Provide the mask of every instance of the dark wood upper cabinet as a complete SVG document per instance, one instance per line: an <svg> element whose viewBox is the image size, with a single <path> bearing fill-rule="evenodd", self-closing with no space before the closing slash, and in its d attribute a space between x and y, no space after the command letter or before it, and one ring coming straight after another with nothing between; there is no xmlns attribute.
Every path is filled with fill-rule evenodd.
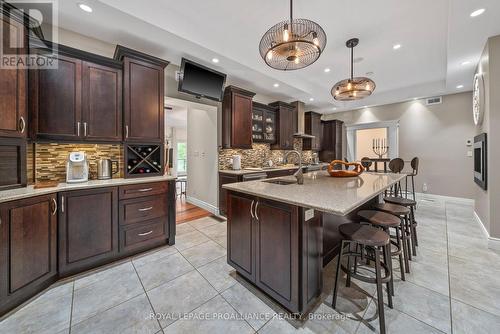
<svg viewBox="0 0 500 334"><path fill-rule="evenodd" d="M294 150L294 141L293 134L297 132L298 123L297 116L297 112L296 108L292 105L281 101L277 101L270 104L269 105L276 108L277 128L276 134L277 140L275 145L271 145L271 149L290 150Z"/></svg>
<svg viewBox="0 0 500 334"><path fill-rule="evenodd" d="M323 134L321 148L319 155L320 160L325 162L329 162L333 160L344 160L342 149L343 145L343 122L338 120L330 120L328 121L322 121L323 130Z"/></svg>
<svg viewBox="0 0 500 334"><path fill-rule="evenodd" d="M315 138L307 138L303 139L303 150L310 150L319 151L323 148L321 147L323 134L323 126L321 120L321 114L310 111L305 113L305 119L304 117L305 125L305 130L304 128L305 133L311 135L315 136Z"/></svg>
<svg viewBox="0 0 500 334"><path fill-rule="evenodd" d="M123 85L124 91L124 141L131 142L162 143L164 138L164 70L168 62L155 57L150 56L128 48L118 45L115 51L115 59L123 61L124 67L124 81Z"/></svg>
<svg viewBox="0 0 500 334"><path fill-rule="evenodd" d="M81 83L82 73L82 60L62 55L57 55L53 57L57 63L57 68L36 70L30 73L30 108L32 108L32 122L35 139L76 140L80 139L82 134L81 122L82 112L81 114L82 91Z"/></svg>
<svg viewBox="0 0 500 334"><path fill-rule="evenodd" d="M11 69L0 69L0 137L10 137L25 138L28 132L27 125L27 70L20 67ZM8 55L19 55L26 54L26 30L23 24L0 13L0 23L2 26L0 32L0 41L3 54ZM10 46L19 46L14 48Z"/></svg>
<svg viewBox="0 0 500 334"><path fill-rule="evenodd" d="M222 106L222 146L225 148L229 148L252 149L252 112L253 108L252 104L252 100L255 93L250 92L234 86L229 86L225 88Z"/></svg>
<svg viewBox="0 0 500 334"><path fill-rule="evenodd" d="M0 229L0 314L18 304L38 291L46 287L57 278L57 210L55 194L51 194L32 198L9 202L0 205L0 215L2 223Z"/></svg>
<svg viewBox="0 0 500 334"><path fill-rule="evenodd" d="M83 62L82 69L82 84L83 92L82 107L83 135L85 140L96 141L122 141L122 70L96 64L89 62Z"/></svg>
<svg viewBox="0 0 500 334"><path fill-rule="evenodd" d="M110 261L116 258L118 253L118 189L114 187L66 192L59 193L59 274L64 276L85 270Z"/></svg>
<svg viewBox="0 0 500 334"><path fill-rule="evenodd" d="M34 139L43 140L103 142L121 142L122 136L122 64L114 60L61 45L56 46L48 42L42 45L32 41L32 52L44 54L49 52L57 63L57 67L52 69L43 69L30 71L29 84L29 105L32 123L32 135Z"/></svg>

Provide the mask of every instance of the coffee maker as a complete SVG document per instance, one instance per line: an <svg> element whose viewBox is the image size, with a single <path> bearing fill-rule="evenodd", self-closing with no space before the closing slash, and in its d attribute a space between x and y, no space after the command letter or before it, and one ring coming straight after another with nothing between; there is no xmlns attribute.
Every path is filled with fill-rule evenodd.
<svg viewBox="0 0 500 334"><path fill-rule="evenodd" d="M66 183L73 183L84 182L88 181L89 175L89 167L85 152L71 152L68 157L66 168Z"/></svg>

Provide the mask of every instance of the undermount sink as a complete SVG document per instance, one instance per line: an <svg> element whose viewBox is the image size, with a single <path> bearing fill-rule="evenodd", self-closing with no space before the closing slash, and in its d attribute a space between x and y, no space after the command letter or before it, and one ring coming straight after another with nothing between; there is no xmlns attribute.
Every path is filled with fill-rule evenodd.
<svg viewBox="0 0 500 334"><path fill-rule="evenodd" d="M263 182L275 184L280 185L284 185L297 184L297 182L296 180L280 179L270 179L272 180L261 181Z"/></svg>

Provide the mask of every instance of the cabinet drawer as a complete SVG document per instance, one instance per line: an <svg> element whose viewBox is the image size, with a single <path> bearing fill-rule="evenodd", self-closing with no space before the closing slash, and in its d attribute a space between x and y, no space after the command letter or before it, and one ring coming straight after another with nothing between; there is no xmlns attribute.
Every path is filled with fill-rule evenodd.
<svg viewBox="0 0 500 334"><path fill-rule="evenodd" d="M120 201L120 205L121 215L120 224L124 225L128 224L135 223L160 217L167 215L167 198L165 194L160 196L156 196L140 198L130 200Z"/></svg>
<svg viewBox="0 0 500 334"><path fill-rule="evenodd" d="M119 186L119 197L121 200L124 199L136 198L141 197L155 195L165 193L167 192L167 182L158 182L154 183L150 183L138 184L123 186Z"/></svg>
<svg viewBox="0 0 500 334"><path fill-rule="evenodd" d="M149 248L164 243L168 235L168 223L166 225L167 217L162 217L150 221L145 224L136 224L121 228L121 233L120 252Z"/></svg>

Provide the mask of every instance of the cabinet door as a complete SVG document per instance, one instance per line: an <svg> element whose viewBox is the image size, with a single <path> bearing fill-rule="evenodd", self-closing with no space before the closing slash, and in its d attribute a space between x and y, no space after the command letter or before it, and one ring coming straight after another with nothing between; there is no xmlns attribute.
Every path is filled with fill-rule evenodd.
<svg viewBox="0 0 500 334"><path fill-rule="evenodd" d="M27 102L27 70L19 68L17 69L0 69L0 136L9 137L26 137L27 131ZM0 41L4 55L18 55L26 53L25 42L25 30L23 25L13 19L11 21L7 16L0 15L0 23L2 26L0 32Z"/></svg>
<svg viewBox="0 0 500 334"><path fill-rule="evenodd" d="M116 187L105 188L88 190L65 192L59 194L60 215L59 220L59 271L62 276L87 269L115 259L118 249L118 193Z"/></svg>
<svg viewBox="0 0 500 334"><path fill-rule="evenodd" d="M227 261L232 266L242 275L251 281L255 281L255 254L254 221L252 215L251 210L255 203L252 197L242 195L238 193L228 192L227 198L228 236L228 254Z"/></svg>
<svg viewBox="0 0 500 334"><path fill-rule="evenodd" d="M58 66L57 69L49 69L34 71L31 84L30 96L33 112L34 131L37 138L42 139L73 140L81 139L82 130L81 124L81 72L82 64L81 60L60 55L55 58Z"/></svg>
<svg viewBox="0 0 500 334"><path fill-rule="evenodd" d="M98 141L113 141L120 142L122 139L122 70L99 65L88 62L83 62L82 73L82 78L83 94L82 92L83 134L85 140Z"/></svg>
<svg viewBox="0 0 500 334"><path fill-rule="evenodd" d="M124 60L124 109L125 141L135 142L162 143L164 135L164 72L164 68L149 63L125 57Z"/></svg>
<svg viewBox="0 0 500 334"><path fill-rule="evenodd" d="M22 200L5 203L0 208L2 224L0 226L0 282L0 314L5 310L19 304L55 280L57 275L57 222L55 194L51 194Z"/></svg>
<svg viewBox="0 0 500 334"><path fill-rule="evenodd" d="M226 216L227 210L227 190L221 187L225 184L234 183L238 182L238 177L234 175L229 175L221 173L219 175L219 214L225 216Z"/></svg>
<svg viewBox="0 0 500 334"><path fill-rule="evenodd" d="M299 266L299 254L298 211L297 207L273 201L263 199L259 199L255 210L257 226L256 235L256 276L255 283L262 289L288 308L292 310L298 306Z"/></svg>
<svg viewBox="0 0 500 334"><path fill-rule="evenodd" d="M319 115L313 115L311 121L311 126L312 130L311 132L315 137L312 141L312 150L316 150L317 151L321 150L322 131L321 116Z"/></svg>
<svg viewBox="0 0 500 334"><path fill-rule="evenodd" d="M19 188L26 185L27 181L26 164L26 140L18 138L5 138L0 140L0 190L4 190L12 188Z"/></svg>
<svg viewBox="0 0 500 334"><path fill-rule="evenodd" d="M237 93L233 93L232 106L232 148L252 148L252 97Z"/></svg>

